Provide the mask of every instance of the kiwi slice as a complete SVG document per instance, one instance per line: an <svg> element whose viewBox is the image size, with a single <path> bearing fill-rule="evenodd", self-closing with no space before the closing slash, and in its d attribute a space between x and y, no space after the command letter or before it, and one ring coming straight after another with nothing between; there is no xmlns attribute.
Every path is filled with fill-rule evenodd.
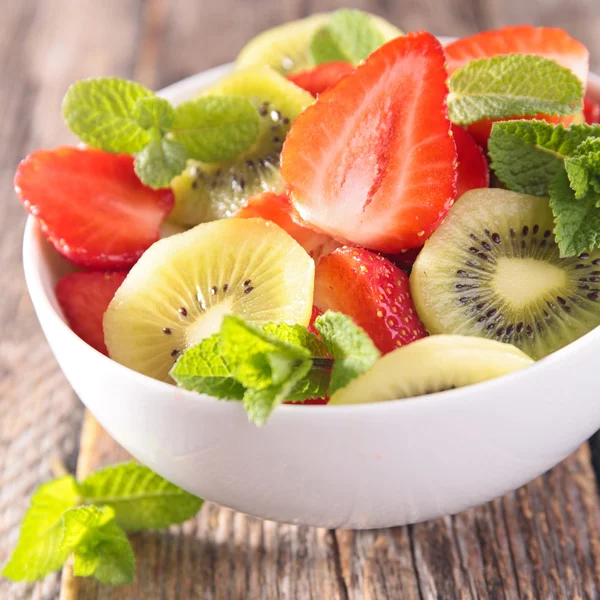
<svg viewBox="0 0 600 600"><path fill-rule="evenodd" d="M351 382L348 386L335 393L331 399L330 404L347 404L377 402L419 396L465 386L500 376L532 364L533 360L512 345L486 339L456 335L438 335L422 339L397 349L379 359L372 369Z"/></svg>
<svg viewBox="0 0 600 600"><path fill-rule="evenodd" d="M237 314L254 323L277 322L309 324L312 308L314 263L302 247L278 226L262 219L227 219L197 226L190 230L159 241L149 248L130 272L109 306L104 317L105 340L111 358L136 371L157 379L169 381L169 372L178 356L190 346L219 331L223 317L227 314Z"/></svg>
<svg viewBox="0 0 600 600"><path fill-rule="evenodd" d="M290 22L265 31L250 41L242 50L238 56L236 62L239 66L258 65L267 65L286 75L313 66L309 54L309 46L312 38L316 31L328 23L331 13L321 13L312 15L306 18ZM400 30L382 18L372 14L371 17L387 41L403 34Z"/></svg>
<svg viewBox="0 0 600 600"><path fill-rule="evenodd" d="M173 180L171 185L175 196L175 207L169 217L170 221L186 226L192 226L205 222L232 216L251 196L259 193L273 191L277 192L283 190L283 182L279 170L279 157L283 142L292 122L314 99L309 93L299 88L267 66L237 70L203 91L203 95L231 94L245 96L256 105L260 118L260 132L255 144L235 160L211 165L190 160L184 173Z"/></svg>
<svg viewBox="0 0 600 600"><path fill-rule="evenodd" d="M570 258L561 258L553 233L554 223L548 200L500 189L478 189L465 193L452 208L445 220L425 244L414 265L411 276L411 292L419 315L430 333L450 333L484 337L513 344L535 359L539 359L568 344L600 324L600 250Z"/></svg>

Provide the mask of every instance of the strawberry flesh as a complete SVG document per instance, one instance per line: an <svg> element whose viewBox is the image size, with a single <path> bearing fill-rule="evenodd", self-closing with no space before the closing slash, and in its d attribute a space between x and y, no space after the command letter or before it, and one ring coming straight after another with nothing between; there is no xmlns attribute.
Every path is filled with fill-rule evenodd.
<svg viewBox="0 0 600 600"><path fill-rule="evenodd" d="M250 198L246 206L241 209L235 214L235 218L260 218L274 222L291 236L316 262L323 256L328 254L340 245L329 236L311 229L296 212L287 194L281 194L266 192Z"/></svg>
<svg viewBox="0 0 600 600"><path fill-rule="evenodd" d="M516 25L479 33L448 44L445 48L448 64L449 75L472 60L516 53L537 55L550 59L569 69L586 85L589 67L589 52L582 43L569 36L564 30L558 28L538 27L527 25ZM486 119L468 126L468 131L480 145L486 147L494 120ZM538 114L534 116L515 116L501 120L524 119L540 119L555 124L562 123L566 128L574 121L574 115L563 116Z"/></svg>
<svg viewBox="0 0 600 600"><path fill-rule="evenodd" d="M442 47L433 35L421 32L394 39L377 50L351 74L343 78L332 88L325 92L296 119L286 139L281 156L281 172L288 186L294 206L307 224L341 241L390 253L422 245L444 217L456 197L456 148L450 133L446 104L447 97L445 58Z"/></svg>
<svg viewBox="0 0 600 600"><path fill-rule="evenodd" d="M73 332L94 348L103 354L109 355L104 341L103 324L103 316L116 292L126 277L126 272L74 272L63 276L56 285L56 296L60 306Z"/></svg>
<svg viewBox="0 0 600 600"><path fill-rule="evenodd" d="M453 124L452 131L457 151L458 166L457 187L457 198L459 198L468 190L489 187L490 179L489 166L485 155L481 148L467 131L459 126Z"/></svg>
<svg viewBox="0 0 600 600"><path fill-rule="evenodd" d="M315 277L315 304L323 311L330 309L346 314L368 333L377 347L383 354L421 338L426 336L426 331L417 314L411 296L408 276L388 260L377 254L361 248L341 247L323 259L317 267Z"/></svg>
<svg viewBox="0 0 600 600"><path fill-rule="evenodd" d="M335 61L321 64L311 69L288 75L287 79L310 93L315 97L337 84L341 78L353 72L354 68L351 64L340 61Z"/></svg>
<svg viewBox="0 0 600 600"><path fill-rule="evenodd" d="M96 269L122 269L131 267L149 246L159 239L160 226L173 207L173 195L169 189L153 190L143 185L135 174L132 156L110 154L99 150L62 147L50 151L40 150L31 154L20 163L13 182L26 210L38 220L45 236L67 260L76 265Z"/></svg>
<svg viewBox="0 0 600 600"><path fill-rule="evenodd" d="M600 123L600 104L596 103L591 98L587 97L584 100L584 118L586 123L591 125Z"/></svg>

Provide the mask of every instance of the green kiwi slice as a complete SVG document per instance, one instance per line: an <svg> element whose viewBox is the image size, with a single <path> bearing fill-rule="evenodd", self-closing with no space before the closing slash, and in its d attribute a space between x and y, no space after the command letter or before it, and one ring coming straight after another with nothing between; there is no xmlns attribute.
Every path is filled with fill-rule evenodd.
<svg viewBox="0 0 600 600"><path fill-rule="evenodd" d="M600 324L600 250L570 258L561 258L553 233L553 216L547 199L524 195L501 189L479 189L465 193L452 208L445 220L426 243L414 265L411 276L411 292L420 317L431 334L448 333L484 337L513 344L535 359L539 359L568 344Z"/></svg>
<svg viewBox="0 0 600 600"><path fill-rule="evenodd" d="M244 96L255 104L260 117L260 133L254 145L235 160L214 164L208 164L189 160L187 169L170 183L175 196L175 207L168 220L185 226L193 226L204 222L230 217L245 204L251 196L263 192L275 192L283 190L283 182L279 170L279 157L283 143L292 122L314 99L309 93L301 89L267 66L261 66L237 70L203 91L203 95L231 94Z"/></svg>
<svg viewBox="0 0 600 600"><path fill-rule="evenodd" d="M104 331L106 344L112 359L136 371L157 379L169 381L169 372L177 358L189 347L220 330L223 317L228 314L237 314L254 323L278 322L307 325L311 317L314 273L314 262L298 243L274 223L260 219L225 219L200 225L190 230L158 241L148 249L132 269L112 300L104 316Z"/></svg>
<svg viewBox="0 0 600 600"><path fill-rule="evenodd" d="M265 31L254 38L242 49L237 58L236 62L239 66L258 65L268 65L284 75L309 68L313 65L310 59L309 48L311 40L316 31L328 23L331 13L322 13L312 15L306 18L290 22ZM387 41L403 34L400 30L382 18L375 15L370 15L378 28Z"/></svg>
<svg viewBox="0 0 600 600"><path fill-rule="evenodd" d="M486 339L456 335L437 335L419 340L391 352L379 359L371 369L351 382L348 386L335 393L331 399L330 404L349 404L377 402L408 398L457 388L480 382L509 373L532 364L533 360L512 345Z"/></svg>

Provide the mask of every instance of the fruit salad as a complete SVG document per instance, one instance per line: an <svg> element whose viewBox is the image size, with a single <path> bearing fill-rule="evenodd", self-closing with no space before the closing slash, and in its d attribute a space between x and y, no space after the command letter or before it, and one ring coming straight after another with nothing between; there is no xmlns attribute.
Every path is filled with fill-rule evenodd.
<svg viewBox="0 0 600 600"><path fill-rule="evenodd" d="M76 81L65 94L63 119L84 144L34 152L19 164L14 183L24 207L38 222L43 235L74 269L57 282L56 297L72 330L96 350L138 373L206 395L242 403L251 421L261 426L279 404L349 404L403 399L466 386L526 367L600 326L600 105L587 92L589 52L562 29L521 25L483 32L444 45L428 31L404 33L381 18L360 11L344 9L289 23L260 34L241 51L230 73L177 107L139 84L113 77Z"/></svg>

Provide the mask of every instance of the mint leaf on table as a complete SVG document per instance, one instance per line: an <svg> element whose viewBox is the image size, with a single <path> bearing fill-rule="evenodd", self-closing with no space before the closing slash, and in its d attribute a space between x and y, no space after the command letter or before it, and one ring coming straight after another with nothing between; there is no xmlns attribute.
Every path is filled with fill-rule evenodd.
<svg viewBox="0 0 600 600"><path fill-rule="evenodd" d="M175 110L175 118L169 134L170 138L179 142L185 147L191 158L210 163L233 159L253 145L259 135L260 121L256 107L246 97L231 95L204 96L177 106Z"/></svg>
<svg viewBox="0 0 600 600"><path fill-rule="evenodd" d="M138 99L134 108L134 117L140 126L146 130L153 129L163 131L171 127L175 118L175 110L167 100L156 96L151 96Z"/></svg>
<svg viewBox="0 0 600 600"><path fill-rule="evenodd" d="M132 547L123 530L114 523L115 512L111 507L81 506L65 511L63 519L63 536L61 542L61 549L69 555L74 553L74 564L73 571L76 576L93 576L103 583L114 585L119 585L133 582L135 574L135 558Z"/></svg>
<svg viewBox="0 0 600 600"><path fill-rule="evenodd" d="M561 124L555 126L543 120L513 120L494 123L488 143L488 151L491 161L491 167L502 182L513 191L540 196L548 196L550 184L558 171L563 169L565 159L573 155L578 146L588 138L600 137L600 125L573 125L567 129Z"/></svg>
<svg viewBox="0 0 600 600"><path fill-rule="evenodd" d="M202 505L202 500L178 488L143 466L131 462L100 470L79 483L71 476L63 477L39 487L32 497L31 504L24 518L18 544L1 574L14 581L32 581L41 579L51 572L60 569L69 556L74 555L74 575L79 576L93 576L104 583L115 585L133 582L135 572L135 559L132 548L123 529L131 531L163 528L180 523L194 515Z"/></svg>
<svg viewBox="0 0 600 600"><path fill-rule="evenodd" d="M550 205L554 214L556 226L554 232L559 247L560 255L564 257L577 256L584 252L588 252L595 248L600 248L600 193L590 189L583 198L577 199L571 185L567 172L563 169L557 173L550 187Z"/></svg>
<svg viewBox="0 0 600 600"><path fill-rule="evenodd" d="M513 116L529 116L541 113L545 114L562 115L574 114L581 110L584 90L581 81L568 69L551 60L539 56L519 54L510 54L471 61L454 73L449 80L448 108L450 120L458 125L466 125L485 119L500 119Z"/></svg>
<svg viewBox="0 0 600 600"><path fill-rule="evenodd" d="M92 506L84 506L65 512L64 521L65 536L64 540L65 548L74 554L73 574L77 576L88 577L93 576L104 584L119 585L132 583L135 576L135 557L130 543L125 533L114 521L114 511L108 507L99 508Z"/></svg>
<svg viewBox="0 0 600 600"><path fill-rule="evenodd" d="M586 139L578 146L570 157L565 160L565 168L572 188L578 201L585 198L588 193L596 194L600 194L600 137Z"/></svg>
<svg viewBox="0 0 600 600"><path fill-rule="evenodd" d="M150 187L156 189L168 187L172 179L183 172L187 163L188 153L184 146L179 142L164 138L157 130L152 130L149 135L150 140L144 148L136 154L134 164L135 171L141 181Z"/></svg>
<svg viewBox="0 0 600 600"><path fill-rule="evenodd" d="M185 491L164 479L147 467L131 462L100 470L86 478L79 486L83 504L111 507L115 513L115 522L126 531L131 532L147 529L159 529L181 523L197 513L203 503L201 499Z"/></svg>
<svg viewBox="0 0 600 600"><path fill-rule="evenodd" d="M52 572L61 568L69 553L62 550L60 545L63 534L63 513L77 504L78 492L75 479L69 475L40 486L33 496L22 523L18 544L2 572L4 576L14 581L32 581L42 578Z"/></svg>
<svg viewBox="0 0 600 600"><path fill-rule="evenodd" d="M241 400L245 392L245 387L233 377L231 361L219 351L219 334L215 334L187 350L176 362L170 373L174 380L181 386L187 389L206 394L222 399Z"/></svg>
<svg viewBox="0 0 600 600"><path fill-rule="evenodd" d="M154 93L139 84L122 79L110 77L102 77L81 80L70 86L63 99L62 110L63 116L70 129L84 142L91 147L100 148L109 152L119 152L131 154L138 152L149 142L148 132L138 123L136 106L139 99L153 97Z"/></svg>
<svg viewBox="0 0 600 600"><path fill-rule="evenodd" d="M375 50L385 43L386 39L377 27L371 16L363 11L351 9L341 9L332 13L328 23L321 28L314 34L309 47L310 56L314 64L338 61L348 62L356 65L366 58Z"/></svg>
<svg viewBox="0 0 600 600"><path fill-rule="evenodd" d="M334 360L329 391L330 395L347 386L352 380L372 367L375 362L381 355L369 336L347 316L340 313L328 311L316 319L315 327L321 336L329 354Z"/></svg>

